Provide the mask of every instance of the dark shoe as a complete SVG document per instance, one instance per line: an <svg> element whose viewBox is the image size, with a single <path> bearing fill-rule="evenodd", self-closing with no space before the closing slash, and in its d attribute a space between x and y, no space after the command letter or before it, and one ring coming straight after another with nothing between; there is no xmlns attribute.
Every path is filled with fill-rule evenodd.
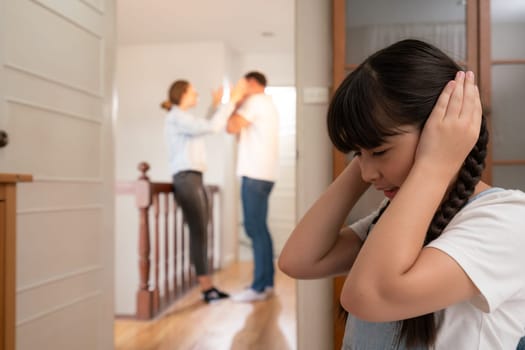
<svg viewBox="0 0 525 350"><path fill-rule="evenodd" d="M229 294L222 292L214 287L204 292L203 293L203 298L206 303L211 303L219 300L224 299L229 297Z"/></svg>

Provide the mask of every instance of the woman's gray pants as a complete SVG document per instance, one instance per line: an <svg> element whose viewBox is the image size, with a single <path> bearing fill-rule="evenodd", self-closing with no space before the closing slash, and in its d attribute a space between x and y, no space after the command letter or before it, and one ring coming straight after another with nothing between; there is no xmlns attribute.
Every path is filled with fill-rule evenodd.
<svg viewBox="0 0 525 350"><path fill-rule="evenodd" d="M208 216L209 218L207 197L202 178L202 173L195 171L182 171L173 175L173 179L174 195L178 205L181 207L187 224L189 228L190 254L191 261L194 265L197 276L208 275L207 252L207 238Z"/></svg>

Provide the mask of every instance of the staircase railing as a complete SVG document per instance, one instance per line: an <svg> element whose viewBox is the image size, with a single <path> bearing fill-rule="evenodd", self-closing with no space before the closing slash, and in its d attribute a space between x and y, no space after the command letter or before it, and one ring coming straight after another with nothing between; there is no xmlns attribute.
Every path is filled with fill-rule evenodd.
<svg viewBox="0 0 525 350"><path fill-rule="evenodd" d="M173 195L173 188L171 183L151 182L146 173L150 168L147 163L143 162L138 165L141 174L137 181L117 182L116 187L117 194L135 195L135 203L138 210L138 260L139 284L136 296L136 318L144 320L151 319L171 305L189 290L198 283L189 257L189 239L184 217ZM206 185L210 212L208 225L207 252L210 271L217 267L215 249L217 243L216 220L214 216L214 205L220 194L219 186Z"/></svg>

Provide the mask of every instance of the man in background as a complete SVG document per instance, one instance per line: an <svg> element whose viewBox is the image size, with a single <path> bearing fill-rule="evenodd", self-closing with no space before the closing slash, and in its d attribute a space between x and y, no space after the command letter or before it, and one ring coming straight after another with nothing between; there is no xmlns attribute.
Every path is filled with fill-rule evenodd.
<svg viewBox="0 0 525 350"><path fill-rule="evenodd" d="M267 82L266 77L260 72L253 71L245 74L246 84L246 98L228 120L227 132L238 135L238 147L237 174L241 179L241 194L245 232L251 240L254 258L254 272L253 281L250 287L232 296L232 300L242 302L248 302L266 299L273 294L274 282L273 244L267 223L269 197L278 175L278 155L279 123L277 110L270 96L264 93Z"/></svg>

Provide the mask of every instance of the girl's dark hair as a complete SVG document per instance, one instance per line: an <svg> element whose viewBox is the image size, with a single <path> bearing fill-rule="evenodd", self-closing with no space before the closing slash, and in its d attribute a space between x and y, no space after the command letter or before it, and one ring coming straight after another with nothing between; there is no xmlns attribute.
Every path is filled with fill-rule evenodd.
<svg viewBox="0 0 525 350"><path fill-rule="evenodd" d="M393 44L377 52L369 57L345 78L334 94L328 110L327 123L330 138L336 148L345 153L362 148L367 149L375 148L385 142L385 138L402 132L399 127L405 125L413 125L423 127L444 87L462 68L443 52L434 46L418 40L408 39ZM459 172L457 180L450 188L444 200L434 216L426 235L425 244L437 238L456 213L464 206L474 190L481 177L487 152L488 132L485 117L483 116L478 141L465 160ZM438 327L437 313L430 313L402 321L401 335L399 340L404 339L408 348L420 345L429 346L435 343Z"/></svg>
<svg viewBox="0 0 525 350"><path fill-rule="evenodd" d="M184 94L186 92L189 85L189 82L185 80L176 80L170 87L168 93L168 100L161 102L161 108L169 111L173 105L179 105Z"/></svg>

